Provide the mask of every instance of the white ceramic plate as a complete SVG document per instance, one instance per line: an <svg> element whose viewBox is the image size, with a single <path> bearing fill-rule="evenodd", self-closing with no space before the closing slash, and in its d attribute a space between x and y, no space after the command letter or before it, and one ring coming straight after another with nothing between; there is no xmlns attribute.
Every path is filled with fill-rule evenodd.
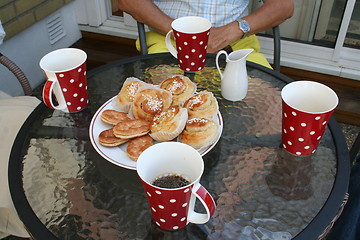
<svg viewBox="0 0 360 240"><path fill-rule="evenodd" d="M92 119L90 124L89 131L90 139L92 144L95 149L103 158L112 163L118 166L133 170L136 170L136 162L129 158L126 152L127 143L117 147L105 147L100 144L98 140L98 137L101 132L112 127L112 126L101 121L100 117L102 112L109 109L114 109L112 105L112 101L116 96L106 102L97 110ZM220 112L218 112L216 120L218 121L219 125L219 131L218 136L216 140L213 144L208 147L198 150L202 157L211 150L216 144L220 138L222 132L223 126L223 122L222 117Z"/></svg>

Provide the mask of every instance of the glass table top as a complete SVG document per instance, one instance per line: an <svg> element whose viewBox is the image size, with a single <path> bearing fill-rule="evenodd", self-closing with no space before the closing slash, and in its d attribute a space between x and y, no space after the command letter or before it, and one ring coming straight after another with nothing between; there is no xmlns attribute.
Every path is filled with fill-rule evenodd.
<svg viewBox="0 0 360 240"><path fill-rule="evenodd" d="M280 91L290 79L254 64L248 64L249 86L248 94L243 101L231 102L222 98L220 77L213 56L208 57L205 69L197 73L184 73L178 67L174 58L168 54L158 54L151 57L138 57L106 65L88 73L89 106L81 112L69 114L40 106L29 121L27 129L23 129L23 136L17 139L21 144L17 160L10 165L9 177L15 179L11 189L15 204L21 218L32 234L40 239L92 239L297 239L319 236L335 215L346 191L349 172L344 154L344 143L336 122L332 119L316 153L309 157L295 157L279 147L281 139L281 102ZM189 224L183 229L172 232L160 230L152 221L145 194L135 171L116 166L102 158L91 145L88 132L91 119L99 107L118 93L126 77L136 77L147 82L157 84L162 80L176 74L184 74L196 83L199 90L209 90L217 97L224 125L221 138L214 148L204 156L205 170L200 182L213 196L217 205L216 213L208 223L200 225Z"/></svg>

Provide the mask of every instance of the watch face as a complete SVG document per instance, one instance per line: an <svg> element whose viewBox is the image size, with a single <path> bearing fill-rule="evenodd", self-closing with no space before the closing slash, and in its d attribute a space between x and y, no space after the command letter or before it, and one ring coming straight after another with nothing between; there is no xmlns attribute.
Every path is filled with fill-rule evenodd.
<svg viewBox="0 0 360 240"><path fill-rule="evenodd" d="M248 23L249 22L247 22L243 20L240 22L241 26L240 24L240 28L244 33L248 33L250 31L250 27Z"/></svg>

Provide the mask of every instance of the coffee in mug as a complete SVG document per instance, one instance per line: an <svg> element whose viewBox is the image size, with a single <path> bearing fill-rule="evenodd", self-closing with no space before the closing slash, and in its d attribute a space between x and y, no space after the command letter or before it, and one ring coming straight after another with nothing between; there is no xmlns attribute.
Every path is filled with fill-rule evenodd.
<svg viewBox="0 0 360 240"><path fill-rule="evenodd" d="M152 184L155 186L162 188L180 188L186 186L190 184L190 181L189 181L183 177L176 174L168 174L170 175L161 176L157 177Z"/></svg>

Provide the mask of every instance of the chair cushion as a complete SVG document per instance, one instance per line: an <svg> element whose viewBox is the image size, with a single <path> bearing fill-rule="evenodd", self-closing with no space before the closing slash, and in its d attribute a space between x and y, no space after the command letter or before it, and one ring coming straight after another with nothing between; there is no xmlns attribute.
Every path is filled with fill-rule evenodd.
<svg viewBox="0 0 360 240"><path fill-rule="evenodd" d="M19 96L21 97L0 98L0 135L2 139L0 146L0 220L0 238L4 237L8 235L13 235L21 237L29 237L29 236L17 214L11 198L8 183L8 165L11 148L19 130L27 118L30 114L40 102L37 98L30 96Z"/></svg>
<svg viewBox="0 0 360 240"><path fill-rule="evenodd" d="M8 94L0 90L0 99L10 98L12 97Z"/></svg>

